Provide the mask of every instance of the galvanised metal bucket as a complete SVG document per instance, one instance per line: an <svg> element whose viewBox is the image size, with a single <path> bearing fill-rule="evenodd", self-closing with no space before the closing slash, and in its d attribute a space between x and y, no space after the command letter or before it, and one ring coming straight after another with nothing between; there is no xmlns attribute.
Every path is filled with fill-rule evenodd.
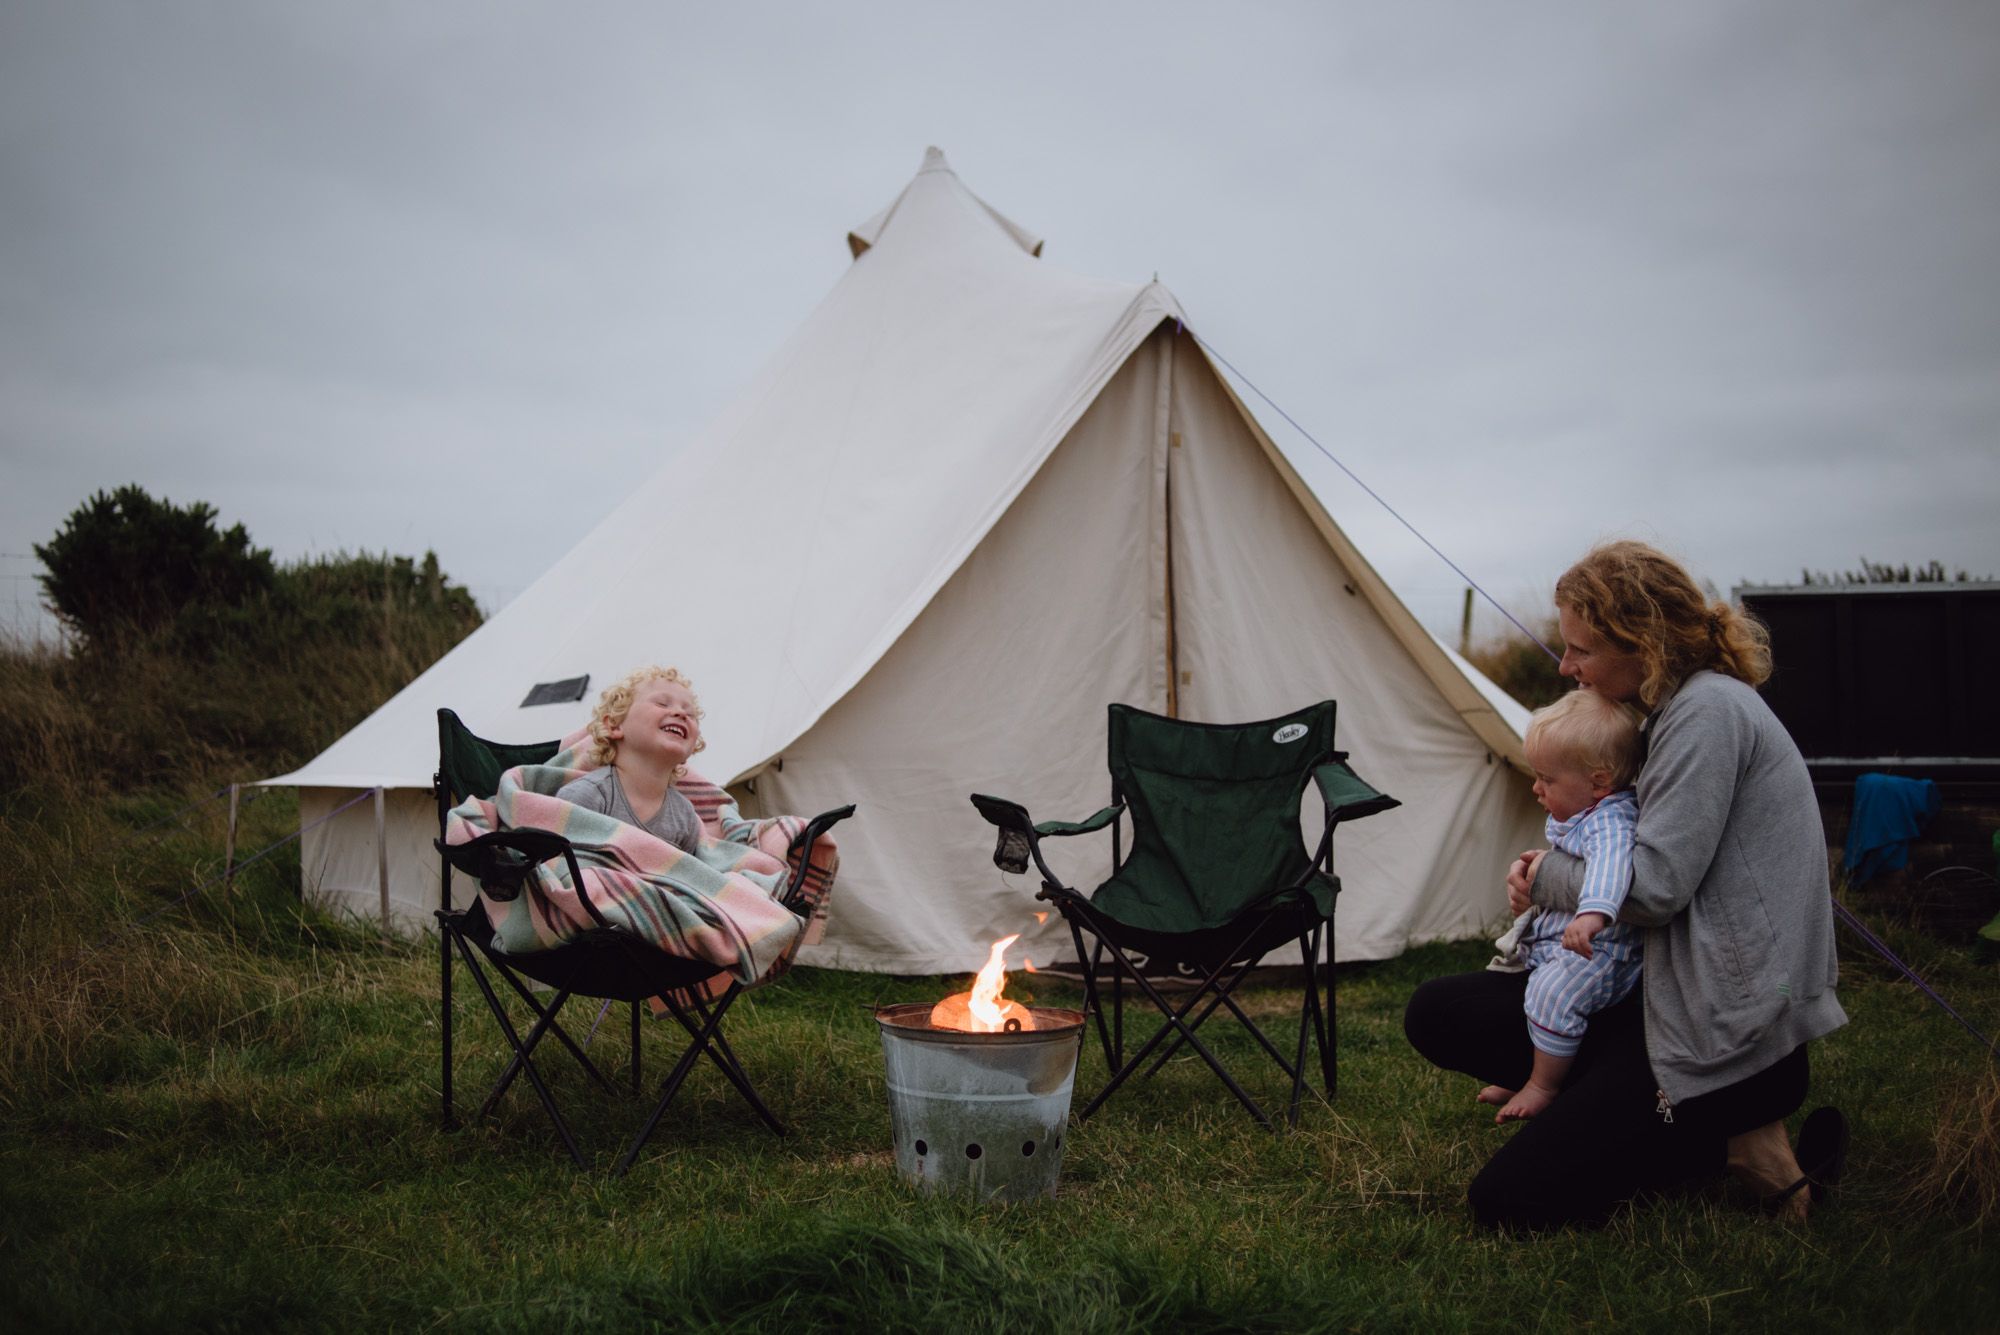
<svg viewBox="0 0 2000 1335"><path fill-rule="evenodd" d="M897 1165L903 1178L927 1193L944 1192L980 1200L1019 1201L1055 1193L1084 1022L1082 1012L1063 1008L1030 1008L1038 1027L1026 1032L973 1033L930 1026L931 1003L908 1003L878 1008Z"/></svg>

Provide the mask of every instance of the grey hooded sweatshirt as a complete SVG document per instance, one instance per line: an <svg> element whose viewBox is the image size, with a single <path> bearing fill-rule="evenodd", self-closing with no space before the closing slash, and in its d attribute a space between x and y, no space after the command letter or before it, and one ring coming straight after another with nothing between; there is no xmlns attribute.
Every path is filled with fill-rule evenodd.
<svg viewBox="0 0 2000 1335"><path fill-rule="evenodd" d="M1662 1092L1675 1103L1730 1086L1770 1066L1801 1044L1839 1028L1847 1019L1834 993L1837 969L1826 842L1812 783L1797 747L1753 687L1730 677L1704 670L1693 675L1645 721L1650 747L1637 783L1638 812L1632 886L1619 920L1647 927L1642 980L1647 1055ZM1573 909L1582 877L1582 860L1552 852L1543 859L1532 893L1536 903Z"/></svg>

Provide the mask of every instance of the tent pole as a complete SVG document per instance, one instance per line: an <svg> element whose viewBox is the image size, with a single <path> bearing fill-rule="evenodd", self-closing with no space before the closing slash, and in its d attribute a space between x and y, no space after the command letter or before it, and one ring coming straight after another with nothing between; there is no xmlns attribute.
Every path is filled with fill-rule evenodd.
<svg viewBox="0 0 2000 1335"><path fill-rule="evenodd" d="M1178 664L1173 535L1173 453L1182 447L1181 433L1173 429L1171 388L1174 365L1174 345L1171 337L1164 342L1164 372L1163 376L1167 443L1163 465L1164 476L1161 488L1164 568L1165 640L1167 680L1166 713L1169 718L1180 718L1179 688L1181 676Z"/></svg>
<svg viewBox="0 0 2000 1335"><path fill-rule="evenodd" d="M224 884L225 894L233 893L234 861L238 830L240 785L233 783L229 786L229 804L225 851L225 863Z"/></svg>
<svg viewBox="0 0 2000 1335"><path fill-rule="evenodd" d="M377 850L379 900L382 935L385 942L389 940L391 932L386 826L385 789L379 785L374 791L374 813Z"/></svg>
<svg viewBox="0 0 2000 1335"><path fill-rule="evenodd" d="M1176 630L1172 526L1172 472L1170 461L1164 491L1165 564L1164 592L1166 631L1165 640L1167 663L1167 717L1180 718L1178 693L1179 677ZM1181 442L1178 433L1169 433L1170 449L1179 447Z"/></svg>

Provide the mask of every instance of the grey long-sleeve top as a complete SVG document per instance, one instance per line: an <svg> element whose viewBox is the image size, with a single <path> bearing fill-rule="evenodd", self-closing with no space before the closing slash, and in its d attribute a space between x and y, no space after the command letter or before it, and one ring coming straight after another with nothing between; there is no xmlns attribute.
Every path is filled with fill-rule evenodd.
<svg viewBox="0 0 2000 1335"><path fill-rule="evenodd" d="M1648 719L1649 753L1637 782L1638 807L1632 886L1619 920L1647 927L1642 985L1648 1058L1661 1089L1674 1103L1726 1087L1767 1068L1800 1045L1847 1022L1834 990L1837 972L1826 844L1811 780L1795 744L1752 686L1705 671L1694 674ZM1532 893L1536 903L1572 909L1582 880L1582 861L1553 851L1542 860Z"/></svg>

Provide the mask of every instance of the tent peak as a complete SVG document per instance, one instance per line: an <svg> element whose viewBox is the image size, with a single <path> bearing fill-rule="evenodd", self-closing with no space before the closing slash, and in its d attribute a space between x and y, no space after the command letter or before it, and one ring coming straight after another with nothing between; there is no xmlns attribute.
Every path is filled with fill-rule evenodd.
<svg viewBox="0 0 2000 1335"><path fill-rule="evenodd" d="M940 148L929 145L916 175L890 204L847 234L847 242L852 256L857 259L876 244L907 202L918 192L947 192L959 196L972 215L992 224L1011 241L1031 256L1040 257L1043 239L1003 216L966 188Z"/></svg>

